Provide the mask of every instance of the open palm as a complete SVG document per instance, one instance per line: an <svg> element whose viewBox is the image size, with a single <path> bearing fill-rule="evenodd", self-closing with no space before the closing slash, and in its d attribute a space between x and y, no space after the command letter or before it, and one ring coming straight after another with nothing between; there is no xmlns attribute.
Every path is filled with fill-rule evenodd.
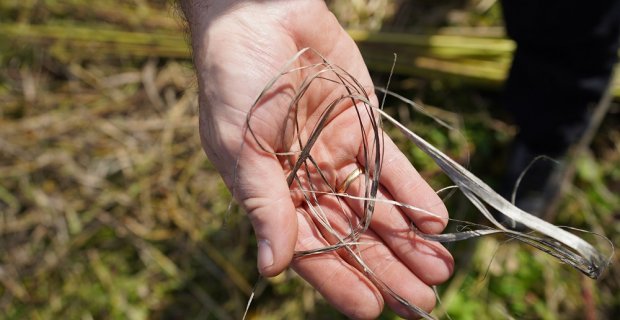
<svg viewBox="0 0 620 320"><path fill-rule="evenodd" d="M316 169L306 174L303 166L297 173L299 180L290 186L287 182L296 154L280 158L274 154L300 149L296 138L306 141L324 112L325 106L347 92L328 81L313 83L298 103L295 117L291 117L290 98L313 69L307 69L282 76L251 111L250 124L253 136L245 130L247 115L265 86L300 49L310 47L334 64L349 72L367 91L372 103L376 103L367 69L355 44L320 0L275 1L213 1L209 4L188 4L184 9L190 25L200 92L200 132L205 151L251 219L259 242L258 268L264 276L276 275L290 265L331 303L348 316L356 318L376 317L386 303L399 314L408 317L414 316L391 296L378 289L345 250L292 259L295 251L325 247L334 241L312 215L299 189L309 189L308 178L319 181ZM447 213L442 203L389 138L385 138L382 170L378 197L411 204L438 215L434 216L418 211L404 211L378 202L369 229L360 236L358 253L376 276L403 298L429 312L434 306L435 296L430 286L445 281L452 271L452 257L441 245L418 238L409 228L412 222L424 232L440 233L447 221ZM366 166L365 140L354 104L351 100L343 100L333 111L310 153L330 187L338 186L359 166ZM318 196L318 200L332 227L345 237L348 233L351 221L364 214L363 202L349 199L338 201L334 196ZM316 55L305 54L293 62L293 68L307 66L318 61ZM347 193L362 196L364 192L364 179L359 179L348 188ZM365 128L371 128L368 113L360 119Z"/></svg>

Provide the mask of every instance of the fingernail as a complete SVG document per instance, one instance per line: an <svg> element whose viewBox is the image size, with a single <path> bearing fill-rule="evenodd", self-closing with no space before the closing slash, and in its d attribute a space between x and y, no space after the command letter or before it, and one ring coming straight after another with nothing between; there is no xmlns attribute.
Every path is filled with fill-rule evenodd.
<svg viewBox="0 0 620 320"><path fill-rule="evenodd" d="M273 253L269 240L263 239L258 241L258 264L259 270L263 270L273 265Z"/></svg>

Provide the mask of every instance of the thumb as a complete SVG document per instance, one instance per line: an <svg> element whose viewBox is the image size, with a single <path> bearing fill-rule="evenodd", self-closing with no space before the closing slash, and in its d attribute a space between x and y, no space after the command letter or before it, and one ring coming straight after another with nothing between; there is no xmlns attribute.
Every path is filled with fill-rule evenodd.
<svg viewBox="0 0 620 320"><path fill-rule="evenodd" d="M263 276L270 277L279 274L291 263L297 238L297 217L289 189L280 163L273 157L265 157L256 155L253 159L239 163L237 174L236 184L233 188L236 198L247 212L256 234L258 247L258 269Z"/></svg>

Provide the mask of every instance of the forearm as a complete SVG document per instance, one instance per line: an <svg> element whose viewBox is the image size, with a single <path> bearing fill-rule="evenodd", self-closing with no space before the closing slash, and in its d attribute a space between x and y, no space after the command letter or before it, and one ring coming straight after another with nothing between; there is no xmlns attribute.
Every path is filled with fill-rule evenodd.
<svg viewBox="0 0 620 320"><path fill-rule="evenodd" d="M232 3L238 1L214 0L178 0L177 3L180 10L187 23L188 31L192 33L199 29L200 23L206 23L213 15L214 11L218 11L223 5Z"/></svg>
<svg viewBox="0 0 620 320"><path fill-rule="evenodd" d="M196 22L198 17L202 16L206 16L206 13L215 10L224 6L225 5L230 5L241 1L233 0L229 1L225 0L178 0L177 2L179 7L184 15L186 20L189 22Z"/></svg>
<svg viewBox="0 0 620 320"><path fill-rule="evenodd" d="M295 8L295 5L289 5L294 2L297 4L304 1L280 0L259 1L251 0L178 0L178 5L186 20L190 25L190 26L203 23L207 23L218 17L234 12L237 8L246 7L254 7L253 10L259 7L276 7L280 9L287 8L286 10L291 10ZM318 2L324 2L319 0L311 0ZM261 15L257 10L256 15Z"/></svg>

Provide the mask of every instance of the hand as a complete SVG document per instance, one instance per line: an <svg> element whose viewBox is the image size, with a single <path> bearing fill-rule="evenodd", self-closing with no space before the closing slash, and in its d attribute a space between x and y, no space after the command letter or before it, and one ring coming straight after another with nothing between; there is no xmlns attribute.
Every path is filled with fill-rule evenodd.
<svg viewBox="0 0 620 320"><path fill-rule="evenodd" d="M345 250L292 259L294 251L320 248L329 245L294 185L289 189L286 179L291 169L290 164L275 156L273 152L289 151L296 141L283 132L291 125L289 115L290 88L298 88L304 77L291 74L279 80L274 91L263 98L251 117L251 126L260 144L244 129L248 112L265 86L301 48L310 47L323 55L327 60L349 72L365 87L373 103L377 102L367 69L356 46L321 0L221 1L187 1L182 4L191 30L195 65L198 77L200 106L200 133L205 151L238 201L248 213L258 239L258 269L265 276L277 275L290 265L334 306L351 318L370 318L378 316L385 302L403 317L415 316L389 295L382 292L360 271ZM390 139L386 137L379 197L411 204L439 215L434 217L417 211L395 209L388 205L377 203L371 226L361 237L361 255L366 263L380 279L405 299L427 311L434 307L435 297L430 286L445 281L452 272L453 262L449 252L439 244L423 240L415 236L409 227L412 221L424 232L435 233L442 232L447 220L447 212L442 202L420 176ZM312 154L332 186L338 186L363 160L363 140L353 102L335 110L312 150ZM312 85L299 104L299 132L307 138L322 110L318 109L344 93L329 85ZM360 215L363 209L359 201L346 200L343 209L335 203L334 197L324 196L319 199L336 229L345 230L349 227L341 212ZM350 194L363 195L360 179L346 191ZM299 66L310 64L309 56L304 55L294 63Z"/></svg>

